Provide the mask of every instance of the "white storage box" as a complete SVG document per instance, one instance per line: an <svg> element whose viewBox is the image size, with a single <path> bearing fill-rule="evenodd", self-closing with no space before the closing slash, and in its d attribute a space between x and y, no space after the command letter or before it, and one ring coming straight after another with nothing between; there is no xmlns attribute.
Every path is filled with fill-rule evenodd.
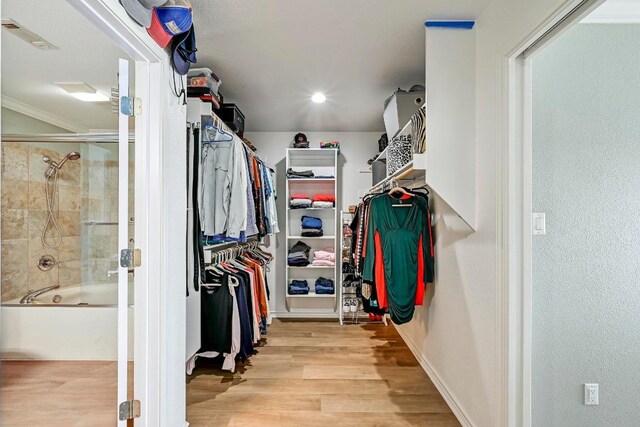
<svg viewBox="0 0 640 427"><path fill-rule="evenodd" d="M425 92L421 91L407 92L397 91L391 98L385 108L383 116L385 127L389 141L391 141L398 131L404 127L409 121L411 117L425 102Z"/></svg>

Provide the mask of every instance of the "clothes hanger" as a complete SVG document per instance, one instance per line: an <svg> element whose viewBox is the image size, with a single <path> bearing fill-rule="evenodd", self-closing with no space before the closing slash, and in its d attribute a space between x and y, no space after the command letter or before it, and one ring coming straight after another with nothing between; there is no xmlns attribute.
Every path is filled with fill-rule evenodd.
<svg viewBox="0 0 640 427"><path fill-rule="evenodd" d="M400 198L403 196L407 196L414 197L414 195L409 192L407 192L404 188L400 187L395 187L390 190L389 190L388 194L393 197L395 197L395 195L400 194L400 196L396 198ZM392 207L402 207L407 208L412 206L412 203L408 204L392 204Z"/></svg>

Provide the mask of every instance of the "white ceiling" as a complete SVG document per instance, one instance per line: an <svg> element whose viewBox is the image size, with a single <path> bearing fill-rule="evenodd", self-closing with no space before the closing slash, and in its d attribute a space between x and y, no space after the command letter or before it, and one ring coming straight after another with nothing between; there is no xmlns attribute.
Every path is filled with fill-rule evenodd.
<svg viewBox="0 0 640 427"><path fill-rule="evenodd" d="M490 0L215 0L191 0L195 13L198 65L211 68L222 78L221 90L227 102L236 102L246 117L247 129L253 131L383 131L382 111L385 99L399 87L407 89L414 84L424 84L424 21L428 19L475 19ZM314 91L325 91L328 101L324 104L311 104L310 97Z"/></svg>
<svg viewBox="0 0 640 427"><path fill-rule="evenodd" d="M640 0L609 0L599 7L581 22L586 23L640 23Z"/></svg>
<svg viewBox="0 0 640 427"><path fill-rule="evenodd" d="M57 46L60 50L42 51L2 29L1 33L2 77L2 96L11 98L44 114L44 118L60 119L88 129L113 129L117 127L117 116L111 113L110 103L90 103L77 100L52 83L57 82L85 82L106 94L110 95L110 87L116 85L117 61L118 57L128 57L91 23L82 16L65 0L2 0L2 18L10 18Z"/></svg>
<svg viewBox="0 0 640 427"><path fill-rule="evenodd" d="M424 80L424 20L429 19L475 19L491 0L192 0L198 47L198 66L211 68L224 80L221 89L227 102L236 102L246 115L247 131L382 131L383 101L399 87L405 89ZM57 51L41 51L2 30L2 94L57 118L91 129L116 128L116 116L111 114L109 104L86 103L74 99L52 84L58 81L83 81L108 94L110 86L114 85L118 57L127 56L64 0L2 0L2 18L11 18L61 49ZM324 105L312 104L309 99L314 91L324 91L328 99Z"/></svg>

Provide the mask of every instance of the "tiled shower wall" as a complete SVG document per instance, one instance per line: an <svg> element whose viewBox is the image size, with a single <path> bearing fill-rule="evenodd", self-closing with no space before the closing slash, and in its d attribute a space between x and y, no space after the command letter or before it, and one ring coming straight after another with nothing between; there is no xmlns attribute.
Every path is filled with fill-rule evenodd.
<svg viewBox="0 0 640 427"><path fill-rule="evenodd" d="M117 224L118 194L118 169L114 144L107 148L86 145L76 148L83 155L79 161L67 161L59 174L59 196L55 201L54 209L62 237L62 242L58 248L45 248L41 242L41 234L46 222L47 214L44 188L46 164L41 159L45 155L60 161L69 150L54 150L23 143L3 142L2 147L2 259L1 266L3 302L23 296L26 292L57 284L67 286L118 281L116 276L107 273L117 269ZM46 253L62 263L46 273L37 268L39 258ZM130 188L133 189L133 161L129 168ZM46 241L51 242L51 226ZM129 206L132 217L133 204Z"/></svg>
<svg viewBox="0 0 640 427"><path fill-rule="evenodd" d="M68 162L59 176L60 192L55 206L59 207L58 224L62 237L62 242L58 248L47 248L42 245L41 234L47 218L46 201L44 190L46 164L41 159L45 155L57 160L66 154L21 143L9 143L2 143L2 220L1 224L2 240L2 300L6 301L23 295L29 290L50 286L59 283L65 286L79 284L81 280L80 256L81 238L80 211L81 203L81 168L79 162ZM42 271L37 267L40 256L50 254L63 263L46 272Z"/></svg>

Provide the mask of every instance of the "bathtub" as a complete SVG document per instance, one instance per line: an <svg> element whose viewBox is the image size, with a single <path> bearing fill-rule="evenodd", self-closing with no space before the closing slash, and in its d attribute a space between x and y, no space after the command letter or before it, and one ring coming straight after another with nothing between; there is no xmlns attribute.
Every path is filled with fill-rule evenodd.
<svg viewBox="0 0 640 427"><path fill-rule="evenodd" d="M5 359L64 360L117 360L117 283L104 283L61 288L46 293L38 297L38 302L31 304L19 304L20 298L3 303L0 312L0 358ZM129 358L133 356L133 335L134 305L129 305ZM132 301L133 283L129 284L129 300ZM54 303L53 298L57 294L63 298L59 303Z"/></svg>

